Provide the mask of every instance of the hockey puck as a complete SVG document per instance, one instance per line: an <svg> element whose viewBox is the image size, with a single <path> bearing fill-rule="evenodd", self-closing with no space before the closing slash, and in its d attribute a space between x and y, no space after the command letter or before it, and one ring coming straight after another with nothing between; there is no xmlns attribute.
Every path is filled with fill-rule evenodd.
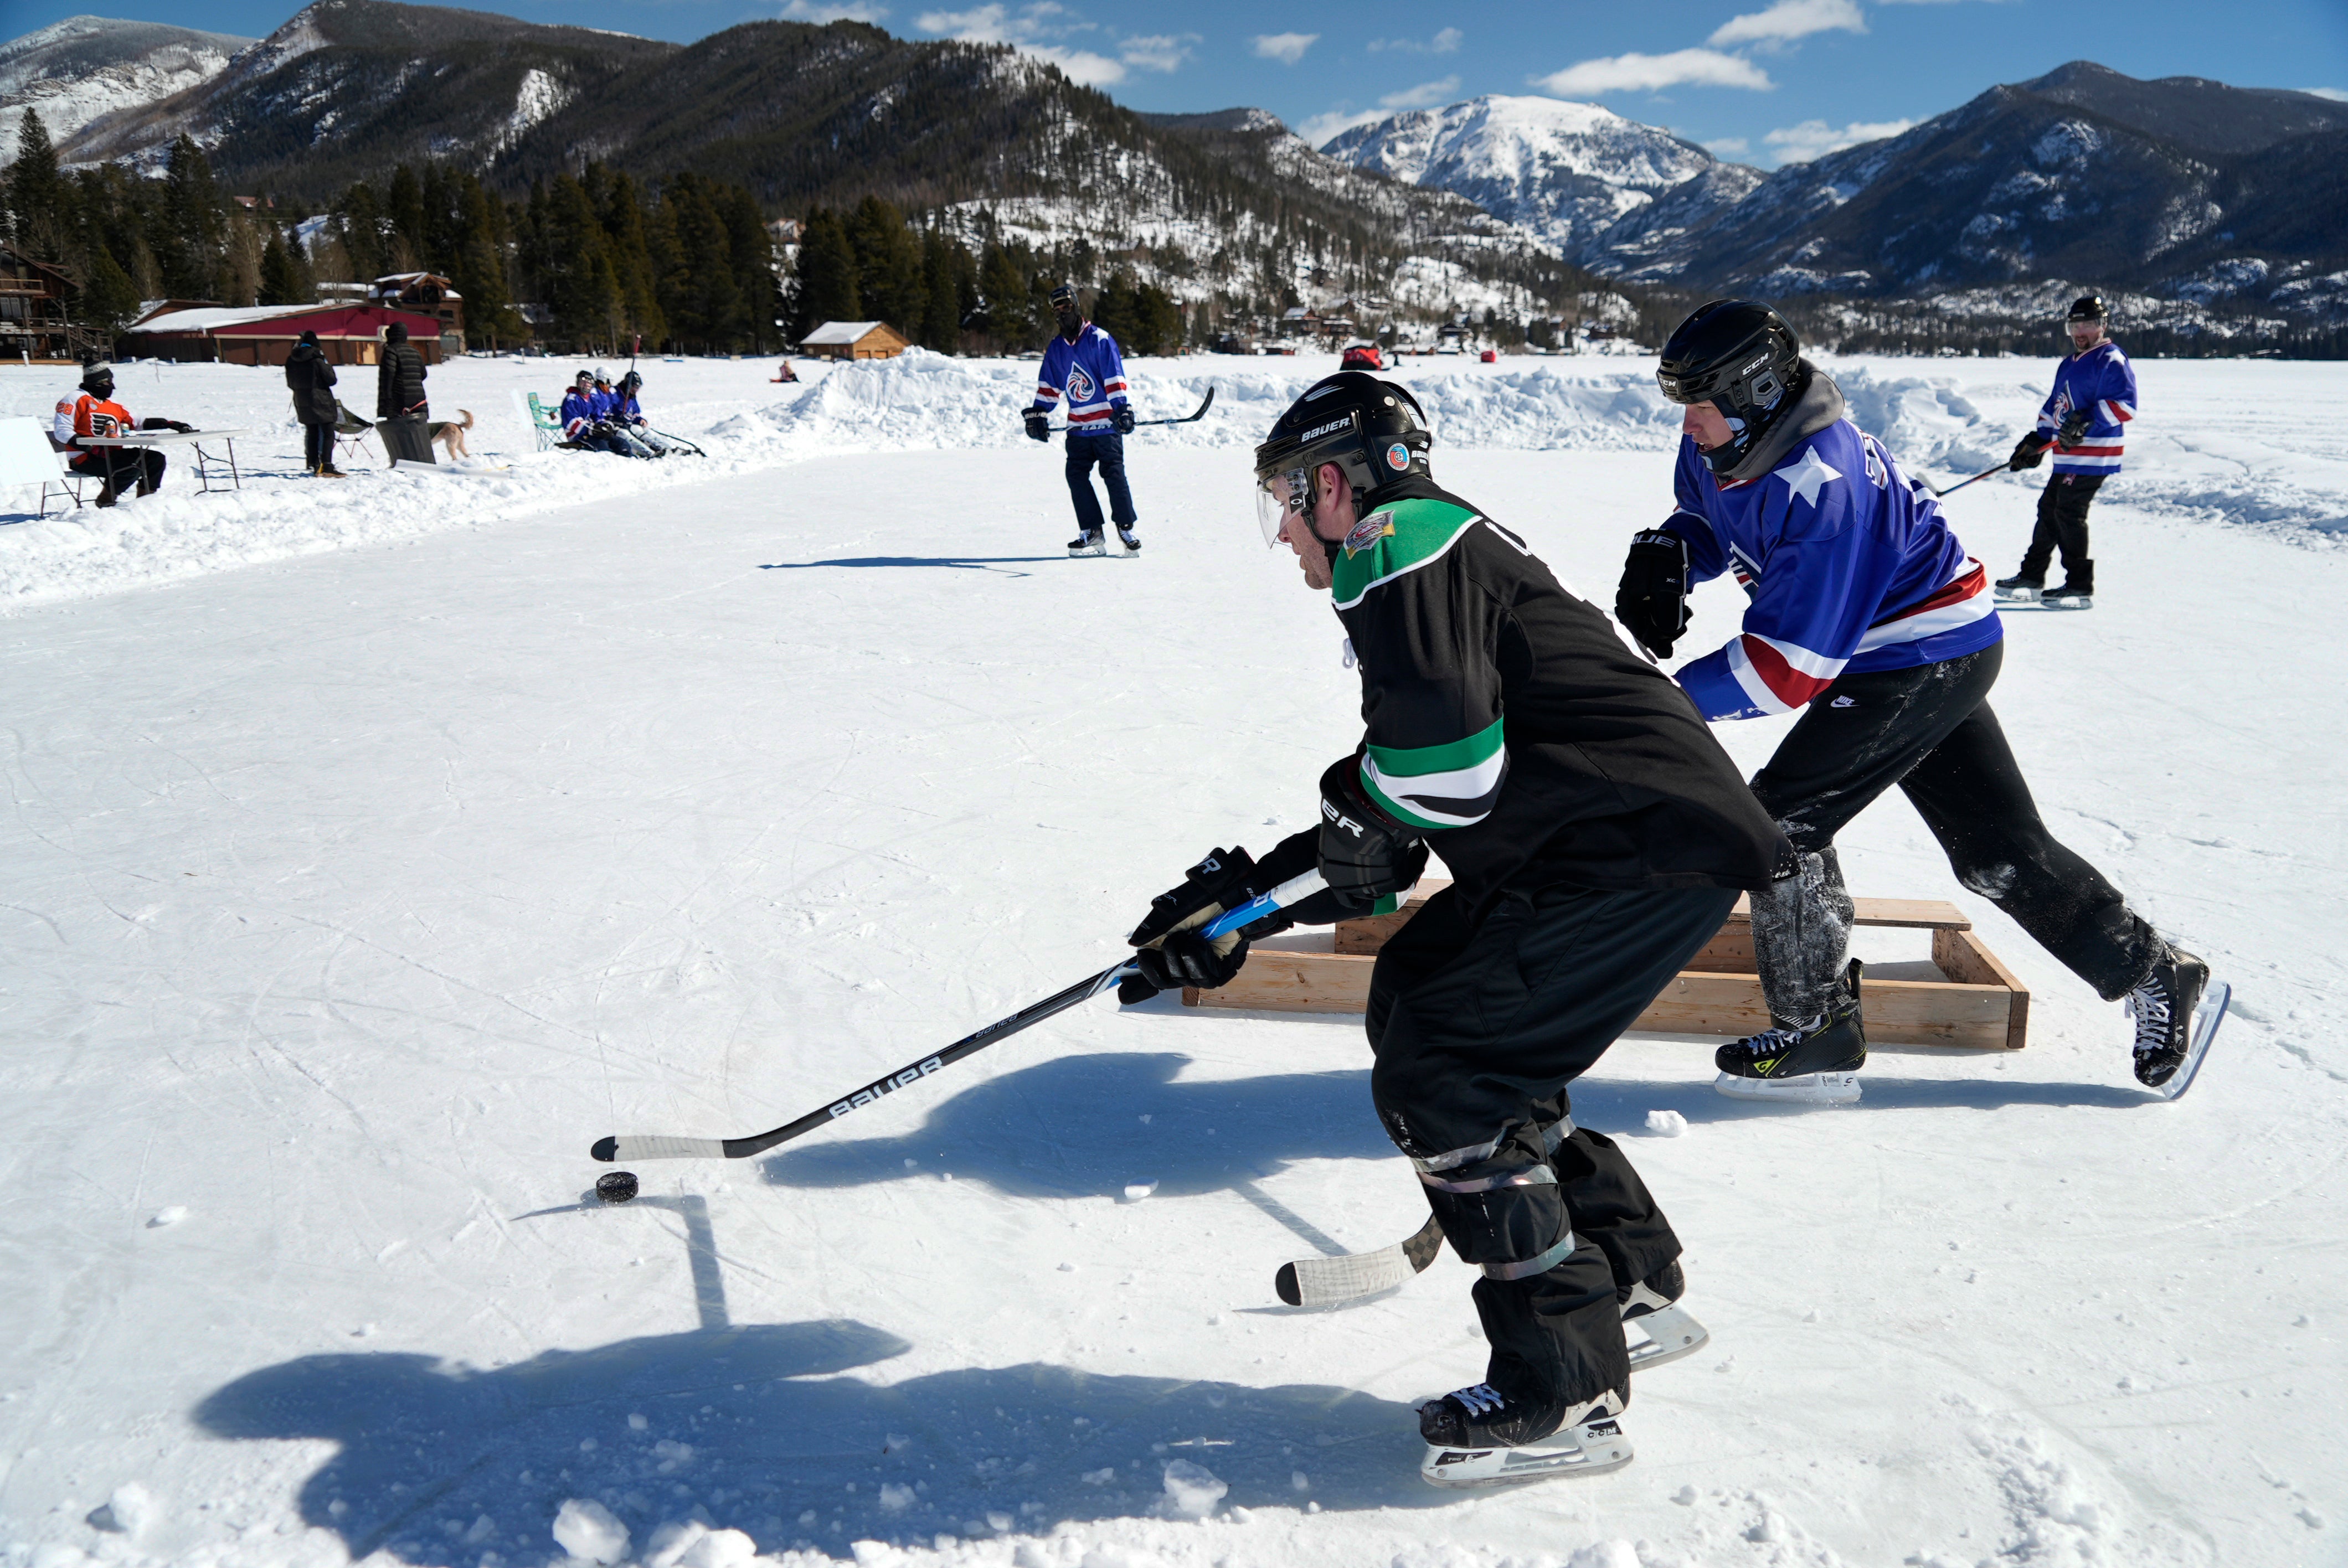
<svg viewBox="0 0 2348 1568"><path fill-rule="evenodd" d="M602 1202L608 1204L625 1204L637 1196L639 1189L638 1180L634 1173L627 1171L613 1171L599 1176L595 1184L595 1194Z"/></svg>

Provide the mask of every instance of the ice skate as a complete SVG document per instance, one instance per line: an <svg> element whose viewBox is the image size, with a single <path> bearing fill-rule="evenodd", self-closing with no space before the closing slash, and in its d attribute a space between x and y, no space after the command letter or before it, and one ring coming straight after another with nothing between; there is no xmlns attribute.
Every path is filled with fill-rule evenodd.
<svg viewBox="0 0 2348 1568"><path fill-rule="evenodd" d="M1473 1488L1564 1475L1593 1475L1622 1468L1632 1460L1634 1452L1617 1419L1624 1407L1624 1396L1609 1389L1593 1399L1573 1403L1513 1401L1488 1384L1478 1384L1419 1407L1421 1433L1427 1445L1420 1473L1429 1484L1449 1488Z"/></svg>
<svg viewBox="0 0 2348 1568"><path fill-rule="evenodd" d="M1104 536L1101 532L1086 529L1068 544L1067 550L1070 557L1100 557L1106 554Z"/></svg>
<svg viewBox="0 0 2348 1568"><path fill-rule="evenodd" d="M1120 526L1117 530L1120 542L1128 556L1139 554L1141 548L1141 543L1133 529L1129 527Z"/></svg>
<svg viewBox="0 0 2348 1568"><path fill-rule="evenodd" d="M1620 1307L1632 1372L1658 1367L1696 1352L1708 1341L1708 1331L1677 1303L1685 1291L1684 1274L1676 1259L1633 1286ZM1634 1340L1628 1331L1634 1326L1644 1337Z"/></svg>
<svg viewBox="0 0 2348 1568"><path fill-rule="evenodd" d="M1860 960L1851 959L1846 975L1844 998L1807 1022L1797 1025L1778 1021L1766 1030L1717 1049L1715 1091L1727 1097L1822 1104L1853 1104L1862 1094L1857 1073L1867 1059L1859 999Z"/></svg>
<svg viewBox="0 0 2348 1568"><path fill-rule="evenodd" d="M2039 600L2044 589L2044 578L2019 572L2013 576L1996 580L1994 588L1998 600L2025 602Z"/></svg>
<svg viewBox="0 0 2348 1568"><path fill-rule="evenodd" d="M2048 608L2068 610L2085 610L2093 608L2093 589L2067 583L2040 595L2040 603Z"/></svg>
<svg viewBox="0 0 2348 1568"><path fill-rule="evenodd" d="M2124 1005L2135 1022L2134 1062L2137 1079L2173 1100L2182 1095L2190 1085L2224 1016L2231 989L2224 984L2210 988L2207 963L2171 946L2144 981L2130 992Z"/></svg>

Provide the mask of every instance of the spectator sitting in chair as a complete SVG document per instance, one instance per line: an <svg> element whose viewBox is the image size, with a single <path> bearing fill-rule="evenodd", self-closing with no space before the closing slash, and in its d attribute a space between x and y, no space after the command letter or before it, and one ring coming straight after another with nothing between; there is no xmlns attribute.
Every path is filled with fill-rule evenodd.
<svg viewBox="0 0 2348 1568"><path fill-rule="evenodd" d="M623 374L608 399L606 417L613 429L622 438L641 450L633 455L656 458L667 456L672 448L666 440L650 428L642 413L636 395L643 384L640 374L633 369Z"/></svg>
<svg viewBox="0 0 2348 1568"><path fill-rule="evenodd" d="M114 438L134 429L193 431L188 424L154 415L138 425L127 407L113 400L115 384L110 364L99 360L85 364L79 396L57 401L51 431L57 443L76 452L69 464L75 472L103 479L97 507L113 507L119 494L135 484L138 496L145 497L160 489L167 463L162 454L154 448L84 446L91 438Z"/></svg>
<svg viewBox="0 0 2348 1568"><path fill-rule="evenodd" d="M564 445L579 450L603 451L613 450L609 440L600 432L602 425L602 410L593 390L593 376L583 369L576 375L572 387L561 402L559 415L561 424Z"/></svg>

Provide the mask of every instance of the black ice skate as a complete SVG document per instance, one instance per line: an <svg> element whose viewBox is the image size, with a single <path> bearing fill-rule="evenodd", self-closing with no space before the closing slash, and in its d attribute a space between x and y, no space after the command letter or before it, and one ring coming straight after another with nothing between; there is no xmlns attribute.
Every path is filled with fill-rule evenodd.
<svg viewBox="0 0 2348 1568"><path fill-rule="evenodd" d="M1708 1342L1708 1331L1677 1303L1685 1291L1684 1273L1676 1259L1632 1287L1620 1302L1621 1317L1627 1331L1634 1326L1644 1337L1635 1341L1625 1332L1632 1372L1666 1364L1694 1353Z"/></svg>
<svg viewBox="0 0 2348 1568"><path fill-rule="evenodd" d="M2074 584L2066 581L2064 585L2040 595L2040 603L2048 608L2068 610L2086 610L2092 608L2094 600L2092 586Z"/></svg>
<svg viewBox="0 0 2348 1568"><path fill-rule="evenodd" d="M1087 529L1081 532L1078 538L1069 542L1066 552L1072 557L1097 557L1106 555L1104 535L1098 531Z"/></svg>
<svg viewBox="0 0 2348 1568"><path fill-rule="evenodd" d="M1427 1445L1420 1474L1429 1484L1452 1488L1479 1487L1566 1474L1592 1475L1622 1468L1633 1459L1633 1449L1616 1419L1624 1409L1625 1398L1612 1389L1576 1403L1512 1399L1489 1384L1478 1384L1419 1407L1421 1433Z"/></svg>
<svg viewBox="0 0 2348 1568"><path fill-rule="evenodd" d="M2194 956L2169 946L2149 976L2130 992L2124 1005L2135 1021L2134 1063L2138 1081L2175 1100L2191 1085L2231 998L2230 986L2209 987L2208 965Z"/></svg>
<svg viewBox="0 0 2348 1568"><path fill-rule="evenodd" d="M1138 555L1141 548L1141 543L1133 529L1128 527L1118 526L1118 537L1128 555Z"/></svg>
<svg viewBox="0 0 2348 1568"><path fill-rule="evenodd" d="M1841 997L1818 1017L1799 1025L1775 1020L1771 1029L1716 1050L1716 1091L1727 1097L1828 1104L1855 1103L1861 1092L1857 1074L1867 1060L1859 999L1860 960L1850 960Z"/></svg>
<svg viewBox="0 0 2348 1568"><path fill-rule="evenodd" d="M1994 585L1996 597L2001 600L2024 601L2034 601L2039 599L2044 588L2044 578L2018 571L2014 576L1998 579Z"/></svg>

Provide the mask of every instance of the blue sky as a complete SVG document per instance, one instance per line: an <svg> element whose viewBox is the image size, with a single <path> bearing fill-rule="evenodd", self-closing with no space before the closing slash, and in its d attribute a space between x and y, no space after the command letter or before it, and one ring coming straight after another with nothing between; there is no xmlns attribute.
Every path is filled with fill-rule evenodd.
<svg viewBox="0 0 2348 1568"><path fill-rule="evenodd" d="M1270 109L1317 141L1354 120L1486 93L1540 94L1593 101L1709 146L1722 155L1769 167L1889 133L1956 106L1995 83L2024 81L2072 58L2088 58L2137 77L2198 74L2239 85L2312 89L2348 98L2348 0L2138 0L2126 7L2033 0L1660 0L1450 7L1364 0L1341 7L1262 0L1140 5L1111 0L1027 0L1027 4L855 0L512 0L474 7L687 42L746 19L860 17L911 37L965 36L1005 41L1042 56L1136 109L1183 111L1253 105ZM182 0L138 0L103 12L262 36L292 15L285 0L208 0L199 23ZM4 30L10 36L91 8L91 0L5 0Z"/></svg>

